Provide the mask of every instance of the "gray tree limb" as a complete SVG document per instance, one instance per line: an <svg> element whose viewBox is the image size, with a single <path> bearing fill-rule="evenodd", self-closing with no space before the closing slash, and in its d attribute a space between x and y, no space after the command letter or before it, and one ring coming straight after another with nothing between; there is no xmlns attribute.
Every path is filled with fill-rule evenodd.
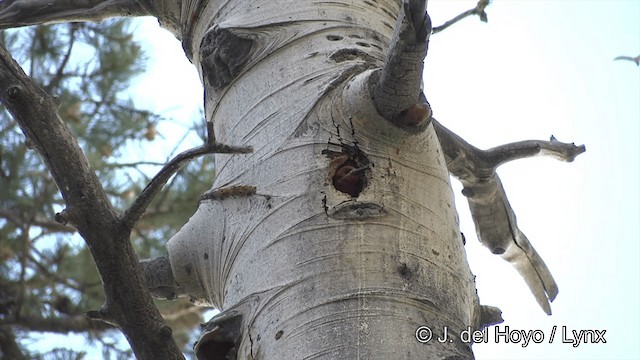
<svg viewBox="0 0 640 360"><path fill-rule="evenodd" d="M497 167L506 162L535 155L549 155L561 160L569 162L586 149L582 146L559 142L553 137L548 141L529 140L500 146L484 151L471 145L433 119L433 124L441 144L450 173L461 181L464 187L463 194L467 197L479 240L495 254L499 255L513 265L524 279L539 304L548 315L552 314L549 302L554 300L558 292L558 287L544 262L523 233L518 228L515 214L510 205L499 177L496 172Z"/></svg>
<svg viewBox="0 0 640 360"><path fill-rule="evenodd" d="M7 0L0 2L0 29L10 28L38 24L49 23L83 21L99 22L107 18L118 16L144 16L149 14L136 0L84 0L80 1L70 0Z"/></svg>
<svg viewBox="0 0 640 360"><path fill-rule="evenodd" d="M487 22L488 18L485 9L490 3L490 0L479 0L475 8L470 9L466 11L447 21L441 25L433 28L433 34L440 32L444 30L450 26L465 18L469 16L478 15L482 22Z"/></svg>
<svg viewBox="0 0 640 360"><path fill-rule="evenodd" d="M411 131L421 131L425 129L431 116L431 109L422 92L422 79L425 58L427 54L429 36L431 32L431 21L426 11L426 0L405 0L400 11L388 54L383 68L372 77L372 97L379 113L388 120L401 127Z"/></svg>

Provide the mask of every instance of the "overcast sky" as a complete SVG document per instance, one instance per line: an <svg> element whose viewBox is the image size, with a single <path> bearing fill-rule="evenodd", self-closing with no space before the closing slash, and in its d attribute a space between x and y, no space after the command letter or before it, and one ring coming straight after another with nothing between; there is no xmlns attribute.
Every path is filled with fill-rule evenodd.
<svg viewBox="0 0 640 360"><path fill-rule="evenodd" d="M640 68L631 62L612 60L619 55L640 56L640 0L496 1L487 8L489 23L482 23L476 18L469 18L432 37L425 72L425 91L437 119L476 146L485 148L526 139L547 139L553 134L561 141L585 144L588 151L569 164L549 158L524 159L501 167L499 173L520 227L544 260L557 281L561 292L552 304L553 316L547 316L539 307L523 281L510 265L478 243L466 200L460 193L461 185L452 179L461 226L467 240L466 248L471 268L475 275L481 303L501 308L505 321L499 329L542 331L546 341L539 344L505 343L504 339L495 339L493 328L489 329L488 343L473 345L477 359L640 359L640 194ZM142 21L138 31L150 58L148 73L138 79L133 91L137 103L176 119L175 124L159 129L168 141L197 117L202 106L202 91L196 71L184 56L180 45L169 33L160 29L154 19ZM447 1L430 0L429 11L435 26L475 5L476 1ZM573 339L572 330L605 330L606 344L581 344L577 347L562 342L562 326ZM554 326L558 329L554 342L550 344L549 337ZM159 149L173 148L173 144L159 144Z"/></svg>

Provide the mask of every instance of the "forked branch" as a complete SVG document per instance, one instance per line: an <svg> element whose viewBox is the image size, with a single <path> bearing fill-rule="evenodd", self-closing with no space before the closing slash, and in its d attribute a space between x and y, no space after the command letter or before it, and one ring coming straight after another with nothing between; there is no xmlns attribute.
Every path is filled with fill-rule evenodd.
<svg viewBox="0 0 640 360"><path fill-rule="evenodd" d="M518 227L515 214L510 205L499 177L496 172L497 167L506 162L535 155L549 155L567 162L573 161L576 156L585 151L585 147L561 142L552 137L550 141L529 140L500 146L484 151L472 146L457 135L434 120L432 122L442 147L449 172L461 181L464 187L463 194L467 197L479 240L495 254L510 262L522 276L539 304L548 315L552 314L549 302L554 300L558 292L558 287L546 265L524 234Z"/></svg>
<svg viewBox="0 0 640 360"><path fill-rule="evenodd" d="M490 3L490 0L479 0L475 8L470 9L445 22L445 23L439 26L433 28L433 34L437 33L444 30L450 26L467 17L475 15L479 16L480 20L486 23L488 19L485 9Z"/></svg>
<svg viewBox="0 0 640 360"><path fill-rule="evenodd" d="M252 147L239 147L216 143L213 134L212 122L207 122L207 130L208 134L206 143L201 146L187 150L179 154L171 160L158 172L132 204L129 209L125 211L121 217L122 222L130 230L143 214L148 206L155 197L170 178L183 167L192 160L203 155L217 153L237 153L246 154L252 151Z"/></svg>

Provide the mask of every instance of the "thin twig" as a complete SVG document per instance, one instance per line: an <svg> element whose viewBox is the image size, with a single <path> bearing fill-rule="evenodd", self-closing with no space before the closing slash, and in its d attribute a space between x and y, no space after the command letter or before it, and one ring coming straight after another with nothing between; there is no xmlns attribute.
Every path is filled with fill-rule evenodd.
<svg viewBox="0 0 640 360"><path fill-rule="evenodd" d="M76 37L76 32L78 28L78 23L68 23L69 29L69 44L66 52L62 60L59 65L57 70L54 76L48 84L44 88L46 92L51 93L52 89L58 86L62 80L63 76L63 72L68 63L75 43ZM32 76L35 74L31 74Z"/></svg>
<svg viewBox="0 0 640 360"><path fill-rule="evenodd" d="M211 142L214 138L211 130L208 133L208 142L201 146L187 150L177 155L162 168L154 177L136 199L130 207L125 211L121 217L122 223L130 229L140 218L148 206L168 180L177 172L188 163L196 158L207 154L220 153L235 153L246 154L252 151L252 147L240 147Z"/></svg>
<svg viewBox="0 0 640 360"><path fill-rule="evenodd" d="M489 4L491 0L479 0L475 8L466 11L447 21L443 24L439 26L433 28L432 34L434 34L442 31L461 20L469 16L475 15L479 15L481 22L487 22L487 15L485 9Z"/></svg>

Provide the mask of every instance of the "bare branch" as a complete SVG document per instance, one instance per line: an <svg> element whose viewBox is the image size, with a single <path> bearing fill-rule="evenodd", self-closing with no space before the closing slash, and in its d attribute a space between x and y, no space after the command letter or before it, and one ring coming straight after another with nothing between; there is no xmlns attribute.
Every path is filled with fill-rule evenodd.
<svg viewBox="0 0 640 360"><path fill-rule="evenodd" d="M467 17L474 15L478 15L482 22L487 22L488 20L485 8L490 4L490 0L479 0L475 8L466 11L458 15L450 20L439 26L433 28L433 34L440 32L444 30L450 26Z"/></svg>
<svg viewBox="0 0 640 360"><path fill-rule="evenodd" d="M585 147L559 142L553 137L548 141L529 140L496 147L486 151L476 148L442 125L434 119L432 123L440 141L450 173L461 181L464 187L463 194L467 197L479 240L495 254L510 262L518 271L524 279L539 304L547 314L551 314L549 301L553 301L558 292L558 287L544 262L526 237L518 227L515 214L510 205L500 179L496 172L497 167L508 161L541 154L549 155L564 161L572 161L576 156L585 151Z"/></svg>
<svg viewBox="0 0 640 360"><path fill-rule="evenodd" d="M193 159L207 154L220 153L237 153L246 154L252 151L252 147L239 147L216 143L214 138L212 129L208 129L208 133L207 142L201 146L187 150L179 154L166 164L154 177L132 204L121 217L122 222L131 229L143 214L148 206L166 183L173 175ZM213 125L208 122L208 126Z"/></svg>
<svg viewBox="0 0 640 360"><path fill-rule="evenodd" d="M104 166L108 168L122 168L133 167L133 168L146 165L153 166L163 166L166 164L162 162L148 161L135 161L137 162L117 163L105 163Z"/></svg>
<svg viewBox="0 0 640 360"><path fill-rule="evenodd" d="M638 56L633 57L631 56L619 56L613 59L615 60L613 61L618 60L631 61L635 63L638 66L640 66L640 55Z"/></svg>
<svg viewBox="0 0 640 360"><path fill-rule="evenodd" d="M484 154L488 156L491 162L495 168L509 161L539 155L543 155L550 156L562 161L571 162L580 154L586 151L585 145L577 146L573 143L564 143L559 141L552 135L549 141L530 140L507 144L487 150Z"/></svg>
<svg viewBox="0 0 640 360"><path fill-rule="evenodd" d="M144 16L150 14L134 0L90 0L86 1L62 0L7 0L0 3L0 29L47 23L70 22L90 21L97 22L101 21L107 18L119 16Z"/></svg>
<svg viewBox="0 0 640 360"><path fill-rule="evenodd" d="M76 34L78 27L78 23L68 23L69 32L69 36L68 47L66 52L61 62L59 63L58 68L55 74L48 84L44 87L45 91L50 92L59 85L63 78L64 72L65 67L66 67L71 56L72 50L75 44Z"/></svg>
<svg viewBox="0 0 640 360"><path fill-rule="evenodd" d="M371 77L371 93L378 112L384 117L395 124L409 131L421 131L425 129L431 116L431 109L422 92L422 77L425 58L427 54L429 36L431 32L431 21L425 10L426 0L405 0L401 9L384 67Z"/></svg>

